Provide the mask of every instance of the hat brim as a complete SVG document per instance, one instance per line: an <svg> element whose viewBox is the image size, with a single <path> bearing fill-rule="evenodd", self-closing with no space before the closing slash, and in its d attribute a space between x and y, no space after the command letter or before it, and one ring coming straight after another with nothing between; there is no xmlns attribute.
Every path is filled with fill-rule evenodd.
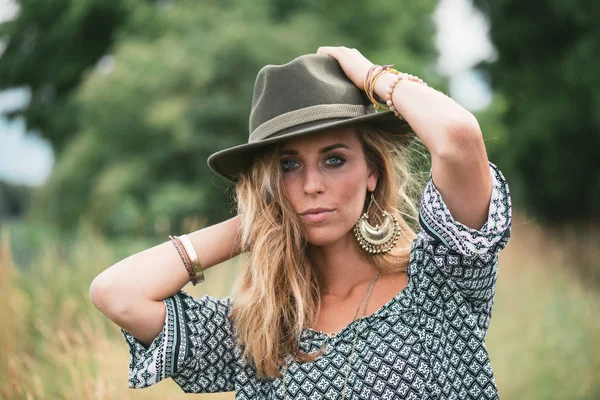
<svg viewBox="0 0 600 400"><path fill-rule="evenodd" d="M295 137L318 133L326 130L351 126L359 124L364 124L391 134L410 135L412 130L407 122L398 118L391 111L385 111L352 118L321 120L297 126L290 130L283 131L269 138L256 142L243 144L219 151L211 155L208 159L208 165L215 173L232 182L236 182L240 173L250 168L255 158L268 146Z"/></svg>

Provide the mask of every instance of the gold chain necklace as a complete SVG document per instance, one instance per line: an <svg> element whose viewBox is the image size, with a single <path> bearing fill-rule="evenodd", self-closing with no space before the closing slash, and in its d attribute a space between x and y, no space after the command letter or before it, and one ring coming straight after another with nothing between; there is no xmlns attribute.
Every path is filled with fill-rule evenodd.
<svg viewBox="0 0 600 400"><path fill-rule="evenodd" d="M346 393L349 376L352 367L353 357L355 353L356 346L359 332L362 325L362 320L364 316L372 294L374 286L380 274L379 270L374 277L368 289L363 296L358 306L352 323L359 319L359 323L355 327L355 334L351 351L348 357L348 368L346 374L343 388L341 393L342 395L342 400L346 400ZM287 390L285 382L285 378L287 377L288 367L286 363L282 377L282 384L284 400L287 400ZM324 334L330 339L336 336L338 333L333 332ZM365 302L361 310L361 304L365 301ZM358 317L359 313L360 309L360 317Z"/></svg>

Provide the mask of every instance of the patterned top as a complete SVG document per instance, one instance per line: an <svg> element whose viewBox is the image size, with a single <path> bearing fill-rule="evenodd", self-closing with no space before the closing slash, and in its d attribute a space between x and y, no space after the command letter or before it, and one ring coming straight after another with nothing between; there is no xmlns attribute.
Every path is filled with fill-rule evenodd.
<svg viewBox="0 0 600 400"><path fill-rule="evenodd" d="M511 205L508 186L500 171L490 162L493 186L487 221L480 230L471 229L454 220L430 177L421 199L420 218L421 230L412 243L408 273L408 286L373 314L350 324L332 339L311 329L304 330L299 343L302 352L317 351L329 340L326 352L313 362L301 363L289 360L285 386L288 399L339 399L349 369L347 399L498 399L498 394L487 350L484 343L490 320L497 278L498 252L506 246L510 237ZM197 299L181 291L164 300L167 312L163 330L147 348L131 335L122 331L130 349L129 388L143 388L170 377L187 393L205 393L236 391L236 399L284 399L282 379L257 379L255 372L241 356L241 349L236 344L228 314L231 308L231 298L218 299L207 296ZM359 334L352 366L348 362L358 322Z"/></svg>

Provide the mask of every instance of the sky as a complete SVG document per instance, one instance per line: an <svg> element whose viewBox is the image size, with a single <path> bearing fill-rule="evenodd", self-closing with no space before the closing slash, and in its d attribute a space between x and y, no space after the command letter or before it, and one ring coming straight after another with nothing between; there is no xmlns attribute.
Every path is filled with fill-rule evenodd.
<svg viewBox="0 0 600 400"><path fill-rule="evenodd" d="M472 7L471 0L440 0L433 17L437 26L436 43L439 53L437 65L438 71L443 75L450 77L450 96L464 107L474 112L484 109L491 103L492 95L484 77L472 70L472 67L482 60L495 60L496 54L488 36L489 27L484 17ZM44 183L51 171L55 160L50 144L34 132L26 132L23 120L16 119L9 121L4 117L4 113L22 107L28 103L30 97L26 89L0 92L0 180L31 186L38 186ZM14 0L0 0L0 23L13 18L19 12ZM0 40L0 60L4 45Z"/></svg>

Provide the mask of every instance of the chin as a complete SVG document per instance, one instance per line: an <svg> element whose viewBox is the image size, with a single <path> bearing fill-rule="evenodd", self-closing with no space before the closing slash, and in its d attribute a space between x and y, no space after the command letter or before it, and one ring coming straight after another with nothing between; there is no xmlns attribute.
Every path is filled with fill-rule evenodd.
<svg viewBox="0 0 600 400"><path fill-rule="evenodd" d="M323 247L331 245L341 240L349 235L353 235L352 230L348 231L342 231L330 229L310 229L309 227L307 234L307 243L313 246Z"/></svg>

